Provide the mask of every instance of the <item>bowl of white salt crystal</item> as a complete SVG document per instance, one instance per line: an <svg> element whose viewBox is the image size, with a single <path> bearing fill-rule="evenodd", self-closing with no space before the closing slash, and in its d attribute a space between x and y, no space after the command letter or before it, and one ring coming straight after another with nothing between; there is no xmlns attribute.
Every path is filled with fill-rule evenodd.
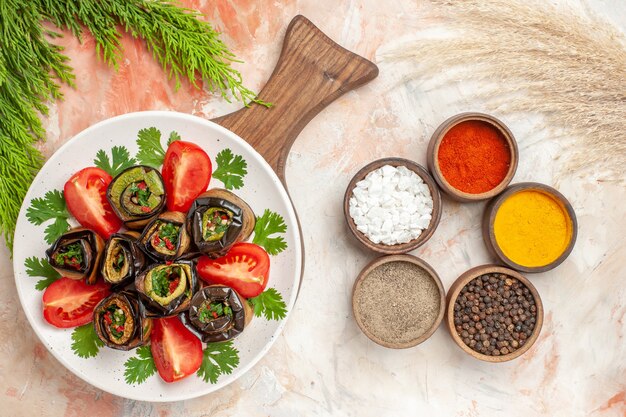
<svg viewBox="0 0 626 417"><path fill-rule="evenodd" d="M400 158L383 158L370 163L357 172L348 185L344 198L344 214L350 231L365 247L377 252L387 254L400 254L408 252L424 244L433 234L440 220L441 212L441 198L436 183L424 167L412 161Z"/></svg>

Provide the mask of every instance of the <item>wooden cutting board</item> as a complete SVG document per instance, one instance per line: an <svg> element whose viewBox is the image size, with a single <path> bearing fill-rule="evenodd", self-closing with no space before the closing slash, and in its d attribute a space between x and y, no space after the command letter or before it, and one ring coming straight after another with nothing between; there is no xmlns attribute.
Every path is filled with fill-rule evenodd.
<svg viewBox="0 0 626 417"><path fill-rule="evenodd" d="M370 81L378 75L378 69L375 64L341 47L327 36L310 21L299 14L290 23L286 32L280 57L270 78L259 94L260 99L274 105L270 108L255 104L212 120L235 133L254 147L265 159L278 175L286 189L285 170L287 158L294 140L310 120L341 95ZM304 246L302 252L304 260Z"/></svg>

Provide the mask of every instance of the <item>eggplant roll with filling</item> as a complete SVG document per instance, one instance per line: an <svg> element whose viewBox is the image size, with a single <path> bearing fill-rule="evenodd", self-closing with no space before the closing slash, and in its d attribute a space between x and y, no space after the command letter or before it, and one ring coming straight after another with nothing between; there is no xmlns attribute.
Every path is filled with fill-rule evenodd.
<svg viewBox="0 0 626 417"><path fill-rule="evenodd" d="M199 252L214 257L223 256L234 243L247 240L254 229L256 220L253 211L245 201L229 191L221 189L212 189L200 195L193 203L187 215L187 228Z"/></svg>
<svg viewBox="0 0 626 417"><path fill-rule="evenodd" d="M128 231L121 234L113 234L108 241L105 247L100 270L101 274L106 282L116 286L121 286L132 282L138 273L143 269L145 262L145 255L139 248L137 244L140 235L136 232Z"/></svg>
<svg viewBox="0 0 626 417"><path fill-rule="evenodd" d="M135 278L135 286L146 309L146 315L150 317L166 317L176 315L188 309L193 295L196 292L198 284L194 266L191 261L178 261L168 264L157 264L153 265Z"/></svg>
<svg viewBox="0 0 626 417"><path fill-rule="evenodd" d="M133 291L124 291L119 293L114 293L100 302L96 307L94 311L94 325L96 333L102 342L107 346L114 349L126 351L145 344L149 341L152 325L152 319L146 318L143 310L143 306L139 303L137 293Z"/></svg>
<svg viewBox="0 0 626 417"><path fill-rule="evenodd" d="M146 253L158 260L162 260L167 261L177 259L189 249L190 243L190 239L185 226L185 214L178 212L166 212L161 214L146 227L140 238L140 244Z"/></svg>
<svg viewBox="0 0 626 417"><path fill-rule="evenodd" d="M104 241L98 234L91 230L83 228L75 228L62 235L46 252L47 259L51 266L63 276L72 279L76 280L85 279L86 284L95 284L97 279L97 271L104 248Z"/></svg>
<svg viewBox="0 0 626 417"><path fill-rule="evenodd" d="M139 165L131 167L123 171L114 178L107 188L107 198L117 216L123 221L125 226L130 229L140 229L158 215L165 208L166 197L163 179L159 171L151 167Z"/></svg>
<svg viewBox="0 0 626 417"><path fill-rule="evenodd" d="M214 285L201 288L193 297L189 310L182 315L183 322L194 329L205 343L228 341L238 336L250 322L253 316L253 311L246 299L240 296L236 291L229 287L220 285Z"/></svg>

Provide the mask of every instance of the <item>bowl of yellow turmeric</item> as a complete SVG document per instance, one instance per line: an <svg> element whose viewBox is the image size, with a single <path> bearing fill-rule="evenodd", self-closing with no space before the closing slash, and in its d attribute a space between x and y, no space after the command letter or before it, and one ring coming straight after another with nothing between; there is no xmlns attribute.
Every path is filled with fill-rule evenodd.
<svg viewBox="0 0 626 417"><path fill-rule="evenodd" d="M539 183L527 182L512 185L490 202L486 207L483 219L483 237L489 251L502 262L513 269L529 273L545 272L559 266L572 251L577 237L577 222L575 213L569 201L558 191L551 187Z"/></svg>

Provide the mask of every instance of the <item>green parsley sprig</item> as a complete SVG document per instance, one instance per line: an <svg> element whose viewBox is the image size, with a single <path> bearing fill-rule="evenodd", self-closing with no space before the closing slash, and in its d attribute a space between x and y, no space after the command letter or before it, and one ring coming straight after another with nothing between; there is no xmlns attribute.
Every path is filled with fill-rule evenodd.
<svg viewBox="0 0 626 417"><path fill-rule="evenodd" d="M40 277L45 278L38 281L35 287L37 290L41 291L47 288L48 286L61 277L61 276L49 263L46 259L42 258L33 257L25 259L26 274L32 277Z"/></svg>
<svg viewBox="0 0 626 417"><path fill-rule="evenodd" d="M136 351L137 356L127 359L124 364L125 368L124 376L127 384L141 384L149 377L156 373L156 366L151 352L150 345L138 347Z"/></svg>
<svg viewBox="0 0 626 417"><path fill-rule="evenodd" d="M260 317L263 315L267 320L280 320L285 318L287 313L287 307L281 294L275 288L269 288L257 296L252 298L248 299L249 304L253 307L255 316Z"/></svg>
<svg viewBox="0 0 626 417"><path fill-rule="evenodd" d="M263 247L270 255L276 255L283 251L287 248L287 244L282 235L281 236L270 237L273 235L279 233L281 234L287 232L287 226L284 221L283 217L276 213L266 209L261 217L257 217L254 232L253 243Z"/></svg>
<svg viewBox="0 0 626 417"><path fill-rule="evenodd" d="M27 209L26 216L29 221L35 225L40 225L54 218L54 222L48 225L45 230L45 239L47 243L52 244L62 235L69 230L70 226L67 220L70 216L67 209L63 193L57 190L53 190L47 192L43 198L34 198L31 202L30 207Z"/></svg>
<svg viewBox="0 0 626 417"><path fill-rule="evenodd" d="M233 345L232 341L227 342L209 343L203 352L203 360L201 366L197 371L197 375L202 378L205 382L216 383L220 375L225 374L231 374L234 369L239 365L239 359L238 350Z"/></svg>
<svg viewBox="0 0 626 417"><path fill-rule="evenodd" d="M243 188L243 179L247 173L247 163L241 155L234 155L230 149L224 149L218 153L216 157L217 169L213 172L212 176L218 179L224 183L224 187L229 190Z"/></svg>
<svg viewBox="0 0 626 417"><path fill-rule="evenodd" d="M72 333L71 337L73 342L71 348L76 355L82 358L88 358L97 356L100 348L104 346L104 344L98 337L95 331L93 323L90 322L82 326L76 327Z"/></svg>

